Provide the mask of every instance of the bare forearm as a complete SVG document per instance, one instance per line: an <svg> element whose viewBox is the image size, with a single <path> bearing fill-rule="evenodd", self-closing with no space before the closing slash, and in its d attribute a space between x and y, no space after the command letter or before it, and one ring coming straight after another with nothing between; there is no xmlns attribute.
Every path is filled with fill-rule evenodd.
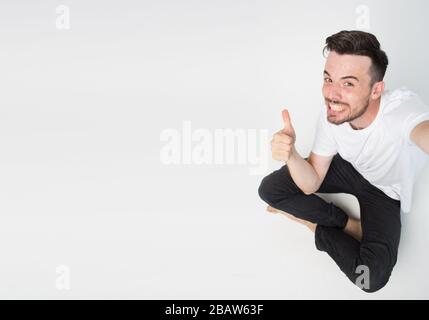
<svg viewBox="0 0 429 320"><path fill-rule="evenodd" d="M319 178L316 172L311 164L300 156L294 147L293 151L291 156L287 163L288 168L293 180L298 187L306 194L311 194L315 192L318 188L319 184Z"/></svg>

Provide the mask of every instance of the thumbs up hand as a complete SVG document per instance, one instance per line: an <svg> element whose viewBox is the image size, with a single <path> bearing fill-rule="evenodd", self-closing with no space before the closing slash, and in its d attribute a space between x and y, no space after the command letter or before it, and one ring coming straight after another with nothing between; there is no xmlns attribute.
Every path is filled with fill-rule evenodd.
<svg viewBox="0 0 429 320"><path fill-rule="evenodd" d="M288 110L284 109L282 113L283 120L284 124L284 128L278 132L274 134L271 144L272 156L274 160L282 161L287 162L295 151L295 146L296 137L294 129L291 122L290 116Z"/></svg>
<svg viewBox="0 0 429 320"><path fill-rule="evenodd" d="M295 137L295 132L292 125L289 113L287 109L286 109L282 111L282 115L284 124L284 127L283 132L288 135L291 136Z"/></svg>

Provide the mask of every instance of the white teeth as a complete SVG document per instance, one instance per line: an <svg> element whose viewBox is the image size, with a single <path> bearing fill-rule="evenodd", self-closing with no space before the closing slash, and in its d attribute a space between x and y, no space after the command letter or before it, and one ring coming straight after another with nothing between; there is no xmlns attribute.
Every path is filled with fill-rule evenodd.
<svg viewBox="0 0 429 320"><path fill-rule="evenodd" d="M341 104L330 104L331 109L333 109L335 111L339 112L343 110L343 108Z"/></svg>

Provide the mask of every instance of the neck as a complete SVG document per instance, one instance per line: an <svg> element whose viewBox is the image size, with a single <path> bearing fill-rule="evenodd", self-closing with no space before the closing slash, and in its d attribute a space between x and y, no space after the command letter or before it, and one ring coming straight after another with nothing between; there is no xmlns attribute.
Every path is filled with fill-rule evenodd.
<svg viewBox="0 0 429 320"><path fill-rule="evenodd" d="M350 122L349 123L352 128L356 130L359 130L364 129L370 125L373 122L377 115L379 110L381 101L381 97L376 100L374 100L370 101L367 109L365 113L360 117Z"/></svg>

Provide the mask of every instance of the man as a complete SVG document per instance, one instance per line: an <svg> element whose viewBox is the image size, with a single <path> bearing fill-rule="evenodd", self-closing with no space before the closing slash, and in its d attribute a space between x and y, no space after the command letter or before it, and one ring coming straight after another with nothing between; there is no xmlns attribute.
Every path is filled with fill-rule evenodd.
<svg viewBox="0 0 429 320"><path fill-rule="evenodd" d="M315 243L318 250L327 252L349 279L367 292L374 292L385 286L396 263L401 229L400 209L405 212L410 211L413 181L416 175L426 162L429 151L429 110L416 95L404 88L390 92L385 90L384 77L389 62L375 35L360 31L342 31L327 38L325 50L328 54L324 72L323 94L325 101L319 119L312 151L308 158L303 159L295 149L296 136L288 111L283 111L284 128L275 134L271 143L273 159L287 163L283 167L264 178L258 190L261 198L269 204L268 211L283 214L309 227L315 234ZM350 218L343 210L332 203L328 203L313 193L348 193L357 197L360 207L360 221ZM365 269L369 276L369 284L356 283Z"/></svg>

